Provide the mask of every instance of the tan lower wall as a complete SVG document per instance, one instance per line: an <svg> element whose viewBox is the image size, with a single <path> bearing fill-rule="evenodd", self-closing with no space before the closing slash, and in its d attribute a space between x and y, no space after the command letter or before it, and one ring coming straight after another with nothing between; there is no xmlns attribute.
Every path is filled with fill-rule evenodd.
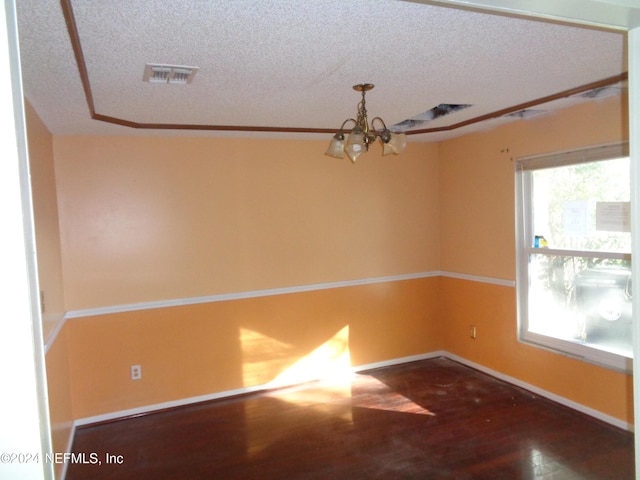
<svg viewBox="0 0 640 480"><path fill-rule="evenodd" d="M444 350L519 380L631 424L633 423L633 377L519 342L517 336L516 303L516 288L450 278L442 278L441 306L444 336ZM474 324L477 328L477 339L471 339L470 328Z"/></svg>
<svg viewBox="0 0 640 480"><path fill-rule="evenodd" d="M517 335L515 288L446 277L431 277L420 279L146 310L71 319L67 324L69 339L68 351L72 378L73 418L80 419L163 403L268 384L272 382L295 383L346 366L358 366L443 350L630 424L633 420L632 377L518 342ZM65 335L60 335L48 355L48 362L55 371L65 371L56 359L64 362L63 351L67 348ZM142 365L142 381L130 381L130 365ZM62 423L55 448L62 448L68 436ZM470 339L470 325L477 326L477 339ZM57 389L64 389L65 381L54 380ZM54 411L62 411L53 396Z"/></svg>
<svg viewBox="0 0 640 480"><path fill-rule="evenodd" d="M440 277L425 278L243 299L69 319L69 361L71 368L74 415L76 419L259 385L275 381L296 382L348 364L357 366L440 350L442 346L442 333L438 310ZM142 380L130 380L130 365L142 366Z"/></svg>
<svg viewBox="0 0 640 480"><path fill-rule="evenodd" d="M64 325L46 355L46 365L50 416L52 435L53 452L65 452L69 450L69 445L72 433L73 417L72 401L70 396L71 386L68 353L69 348L67 335L68 327ZM63 464L57 464L56 469L56 477L60 478Z"/></svg>

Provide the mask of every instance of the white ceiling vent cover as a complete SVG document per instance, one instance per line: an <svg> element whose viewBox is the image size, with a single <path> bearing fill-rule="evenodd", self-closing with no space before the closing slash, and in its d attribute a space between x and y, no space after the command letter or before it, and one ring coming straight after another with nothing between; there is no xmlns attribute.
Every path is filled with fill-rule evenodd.
<svg viewBox="0 0 640 480"><path fill-rule="evenodd" d="M198 67L160 64L146 64L143 76L143 81L151 83L188 84L192 82L193 78L198 71Z"/></svg>

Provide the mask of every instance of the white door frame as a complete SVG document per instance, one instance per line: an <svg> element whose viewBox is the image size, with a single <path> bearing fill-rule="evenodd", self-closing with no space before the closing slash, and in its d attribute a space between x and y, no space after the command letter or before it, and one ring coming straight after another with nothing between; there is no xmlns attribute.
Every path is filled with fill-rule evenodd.
<svg viewBox="0 0 640 480"><path fill-rule="evenodd" d="M43 458L44 452L51 452L51 438L43 341L39 300L35 244L26 142L26 134L19 60L17 27L14 0L5 0L4 8L0 10L0 102L0 142L3 151L0 160L0 221L3 229L0 253L0 295L3 312L0 322L0 380L2 387L0 410L0 478L41 479L54 479L53 463Z"/></svg>

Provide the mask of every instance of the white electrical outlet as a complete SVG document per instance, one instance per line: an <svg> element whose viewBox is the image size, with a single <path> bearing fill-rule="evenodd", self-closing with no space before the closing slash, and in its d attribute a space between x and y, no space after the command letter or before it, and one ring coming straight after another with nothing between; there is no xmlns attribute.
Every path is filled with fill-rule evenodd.
<svg viewBox="0 0 640 480"><path fill-rule="evenodd" d="M131 380L140 380L141 378L141 366L139 365L132 365L130 368L131 376Z"/></svg>

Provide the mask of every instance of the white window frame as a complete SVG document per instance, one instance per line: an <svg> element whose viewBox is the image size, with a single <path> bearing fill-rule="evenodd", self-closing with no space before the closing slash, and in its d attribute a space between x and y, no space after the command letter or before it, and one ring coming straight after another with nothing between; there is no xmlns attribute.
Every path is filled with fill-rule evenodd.
<svg viewBox="0 0 640 480"><path fill-rule="evenodd" d="M626 372L632 372L632 359L627 357L595 348L591 346L528 331L528 300L530 283L529 272L530 257L534 254L541 255L592 257L631 260L631 253L543 248L533 248L532 241L534 235L532 223L533 219L531 202L532 190L531 172L545 168L564 166L630 156L628 142L622 142L593 147L556 153L523 157L515 161L516 197L516 279L518 319L518 337L520 341L550 350L568 356L616 370Z"/></svg>

